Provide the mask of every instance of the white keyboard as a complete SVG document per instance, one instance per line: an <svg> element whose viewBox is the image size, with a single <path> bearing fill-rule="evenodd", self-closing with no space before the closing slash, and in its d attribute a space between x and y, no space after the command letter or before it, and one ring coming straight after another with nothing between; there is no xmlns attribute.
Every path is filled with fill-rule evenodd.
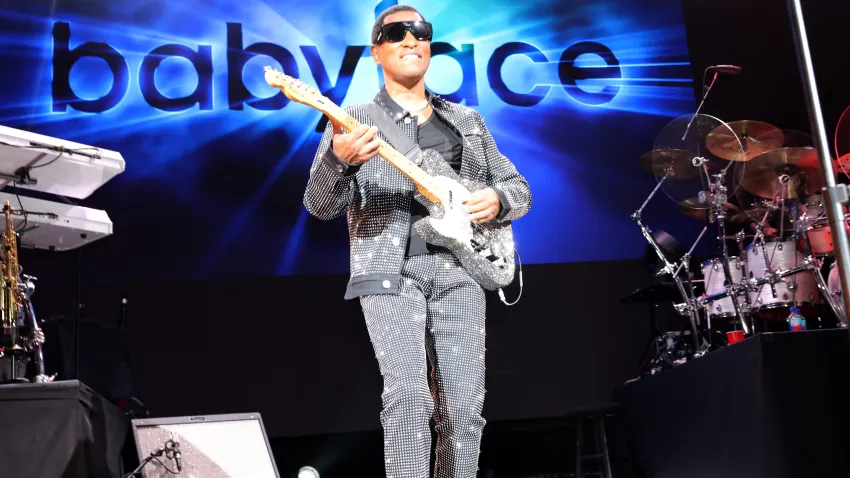
<svg viewBox="0 0 850 478"><path fill-rule="evenodd" d="M29 172L30 178L37 180L35 184L16 184L21 188L36 190L61 196L84 199L115 176L123 172L125 168L125 161L120 153L11 128L0 126L0 189L15 181L19 168L31 168Z"/></svg>
<svg viewBox="0 0 850 478"><path fill-rule="evenodd" d="M105 211L67 204L20 196L20 204L18 197L13 194L0 192L0 209L7 199L13 212L20 210L23 204L23 210L27 212L26 225L24 215L16 214L12 215L15 230L21 235L21 247L61 251L71 250L111 235L113 231L113 225ZM0 219L0 231L5 231L5 220ZM32 213L54 213L56 218Z"/></svg>

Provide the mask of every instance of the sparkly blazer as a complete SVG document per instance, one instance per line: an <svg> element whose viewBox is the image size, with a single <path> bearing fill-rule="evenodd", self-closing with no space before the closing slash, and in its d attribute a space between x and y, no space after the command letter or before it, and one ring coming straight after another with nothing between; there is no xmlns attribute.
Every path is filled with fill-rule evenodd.
<svg viewBox="0 0 850 478"><path fill-rule="evenodd" d="M415 185L379 155L361 165L351 165L342 161L332 150L332 126L329 122L320 143L311 168L304 197L304 204L309 213L322 220L331 220L346 213L350 240L350 278L344 299L353 299L364 295L396 293L399 289L411 221L411 203L414 199ZM501 210L496 220L511 221L522 217L530 209L532 197L529 185L510 160L500 153L481 116L472 109L427 93L434 111L454 129L463 142L461 178L486 184L494 189L500 198ZM416 142L418 129L416 121L388 96L382 87L374 101L385 109L407 135ZM361 105L350 105L345 111L366 126L372 125ZM387 139L379 132L381 139Z"/></svg>

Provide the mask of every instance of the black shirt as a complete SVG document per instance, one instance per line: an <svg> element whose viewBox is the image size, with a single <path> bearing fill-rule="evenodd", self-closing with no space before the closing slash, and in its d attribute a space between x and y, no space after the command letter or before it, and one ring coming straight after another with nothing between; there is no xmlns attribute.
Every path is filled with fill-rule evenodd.
<svg viewBox="0 0 850 478"><path fill-rule="evenodd" d="M432 112L431 116L424 122L418 126L417 141L422 151L430 149L440 153L448 164L459 174L461 166L463 146L461 138L445 122ZM411 208L411 227L407 253L408 257L429 252L435 250L435 246L428 244L412 229L415 222L429 214L428 210L420 203L414 199Z"/></svg>

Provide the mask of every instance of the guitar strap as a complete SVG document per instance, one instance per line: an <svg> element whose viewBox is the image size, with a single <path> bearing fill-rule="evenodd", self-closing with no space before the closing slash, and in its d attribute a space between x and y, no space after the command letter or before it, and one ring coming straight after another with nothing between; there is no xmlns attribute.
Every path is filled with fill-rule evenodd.
<svg viewBox="0 0 850 478"><path fill-rule="evenodd" d="M385 109L380 106L373 101L371 101L363 105L369 118L378 129L385 137L388 143L399 152L403 153L406 158L415 164L420 165L422 154L418 144L408 137L405 133L388 114Z"/></svg>

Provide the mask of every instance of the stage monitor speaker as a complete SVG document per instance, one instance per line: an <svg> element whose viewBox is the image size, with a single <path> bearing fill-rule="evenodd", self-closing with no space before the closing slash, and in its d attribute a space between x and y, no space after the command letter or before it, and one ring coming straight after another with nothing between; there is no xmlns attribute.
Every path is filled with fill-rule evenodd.
<svg viewBox="0 0 850 478"><path fill-rule="evenodd" d="M153 452L166 447L169 439L179 443L180 459L169 458L164 454L146 465L141 472L143 478L172 478L179 468L180 476L212 478L280 478L261 417L259 413L144 419L133 419L131 424L140 463Z"/></svg>

